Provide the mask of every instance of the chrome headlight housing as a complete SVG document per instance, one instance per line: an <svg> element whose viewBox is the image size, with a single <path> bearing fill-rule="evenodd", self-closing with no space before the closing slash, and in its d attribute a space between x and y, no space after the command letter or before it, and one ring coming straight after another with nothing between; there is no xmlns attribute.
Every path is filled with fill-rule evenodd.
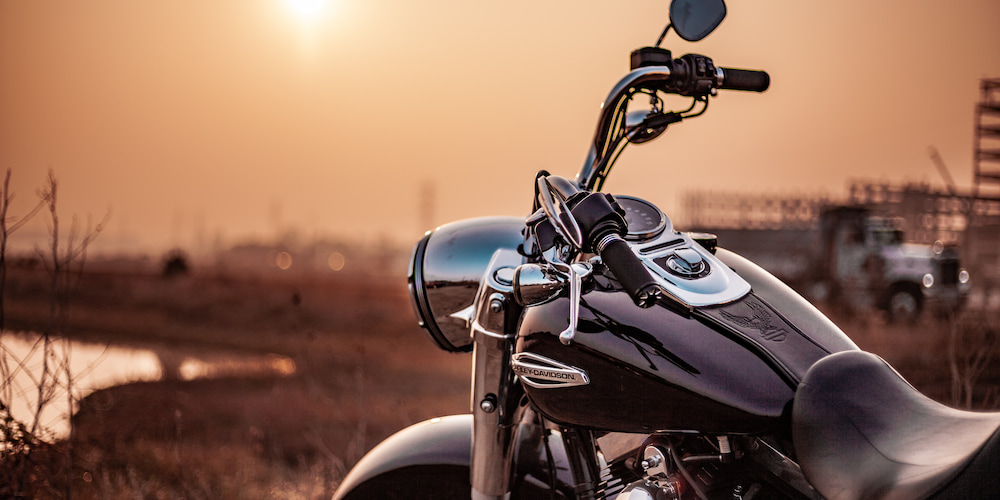
<svg viewBox="0 0 1000 500"><path fill-rule="evenodd" d="M471 330L465 319L453 315L473 305L479 284L495 252L500 248L515 249L523 242L524 219L515 217L485 217L450 223L430 231L416 245L411 255L408 274L408 283L411 302L419 323L438 346L446 351L465 352L471 350Z"/></svg>

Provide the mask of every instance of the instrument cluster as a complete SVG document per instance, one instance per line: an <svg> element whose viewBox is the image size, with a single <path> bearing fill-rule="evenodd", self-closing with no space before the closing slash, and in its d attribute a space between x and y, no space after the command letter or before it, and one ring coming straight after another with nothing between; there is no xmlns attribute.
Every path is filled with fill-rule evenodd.
<svg viewBox="0 0 1000 500"><path fill-rule="evenodd" d="M626 213L625 217L628 227L628 232L625 237L626 241L639 242L652 240L664 232L670 224L669 220L661 210L651 203L635 197L615 195L615 198Z"/></svg>

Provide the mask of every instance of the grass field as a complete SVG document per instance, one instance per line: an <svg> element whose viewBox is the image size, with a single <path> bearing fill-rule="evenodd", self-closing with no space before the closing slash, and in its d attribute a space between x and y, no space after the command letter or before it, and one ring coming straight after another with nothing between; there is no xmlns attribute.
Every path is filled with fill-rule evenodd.
<svg viewBox="0 0 1000 500"><path fill-rule="evenodd" d="M328 498L348 468L371 446L406 425L439 415L468 412L469 355L453 355L437 349L416 325L406 294L405 276L326 275L321 279L304 275L198 273L166 280L154 273L117 274L105 269L85 275L71 302L70 334L78 339L139 347L161 353L168 364L187 354L228 353L234 357L272 353L294 359L295 371L291 375L252 370L216 378L133 383L96 392L85 399L74 419L75 434L62 448L73 450L73 497L82 498ZM7 330L43 330L50 315L44 271L12 269L6 287Z"/></svg>
<svg viewBox="0 0 1000 500"><path fill-rule="evenodd" d="M467 412L471 356L441 352L414 323L402 271L368 275L343 273L305 274L226 272L204 269L166 280L155 272L117 272L114 268L91 264L71 302L69 332L74 338L144 348L160 354L165 367L175 366L186 354L224 353L235 358L248 355L276 354L295 360L293 373L251 369L191 380L169 376L160 381L131 383L95 392L81 402L71 438L56 445L35 470L53 477L35 477L36 495L62 497L69 476L73 498L329 498L338 481L366 450L401 427L435 416ZM947 354L951 323L929 320L913 326L891 326L870 315L844 315L840 325L863 348L882 355L916 386L936 399L951 403L951 368ZM43 330L49 321L49 304L45 272L39 269L12 268L5 287L6 330ZM977 384L977 404L995 400L995 382L1000 380L994 365L989 365Z"/></svg>

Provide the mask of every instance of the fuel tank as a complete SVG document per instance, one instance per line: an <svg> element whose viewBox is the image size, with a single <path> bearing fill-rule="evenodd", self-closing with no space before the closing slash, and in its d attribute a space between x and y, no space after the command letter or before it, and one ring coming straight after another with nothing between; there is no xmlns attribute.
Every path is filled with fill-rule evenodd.
<svg viewBox="0 0 1000 500"><path fill-rule="evenodd" d="M624 432L689 431L712 433L753 433L774 430L789 407L798 383L814 362L834 352L857 348L850 339L825 316L788 287L755 264L721 248L715 255L751 285L751 292L736 301L689 310L660 304L647 309L638 308L615 282L597 269L582 298L577 336L569 346L559 342L558 335L568 324L569 299L563 298L525 309L519 328L515 356L522 368L515 367L534 406L551 420L561 424Z"/></svg>

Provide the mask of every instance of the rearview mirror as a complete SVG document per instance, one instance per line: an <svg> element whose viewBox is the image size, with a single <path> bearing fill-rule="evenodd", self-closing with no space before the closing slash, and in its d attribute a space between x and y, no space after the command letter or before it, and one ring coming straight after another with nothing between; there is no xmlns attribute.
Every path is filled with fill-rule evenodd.
<svg viewBox="0 0 1000 500"><path fill-rule="evenodd" d="M584 248L583 237L578 223L556 187L551 184L547 176L541 176L536 180L542 207L551 224L559 235L576 249Z"/></svg>
<svg viewBox="0 0 1000 500"><path fill-rule="evenodd" d="M709 35L724 19L727 11L723 0L674 0L670 7L670 22L674 29L681 38L688 41L698 41Z"/></svg>

